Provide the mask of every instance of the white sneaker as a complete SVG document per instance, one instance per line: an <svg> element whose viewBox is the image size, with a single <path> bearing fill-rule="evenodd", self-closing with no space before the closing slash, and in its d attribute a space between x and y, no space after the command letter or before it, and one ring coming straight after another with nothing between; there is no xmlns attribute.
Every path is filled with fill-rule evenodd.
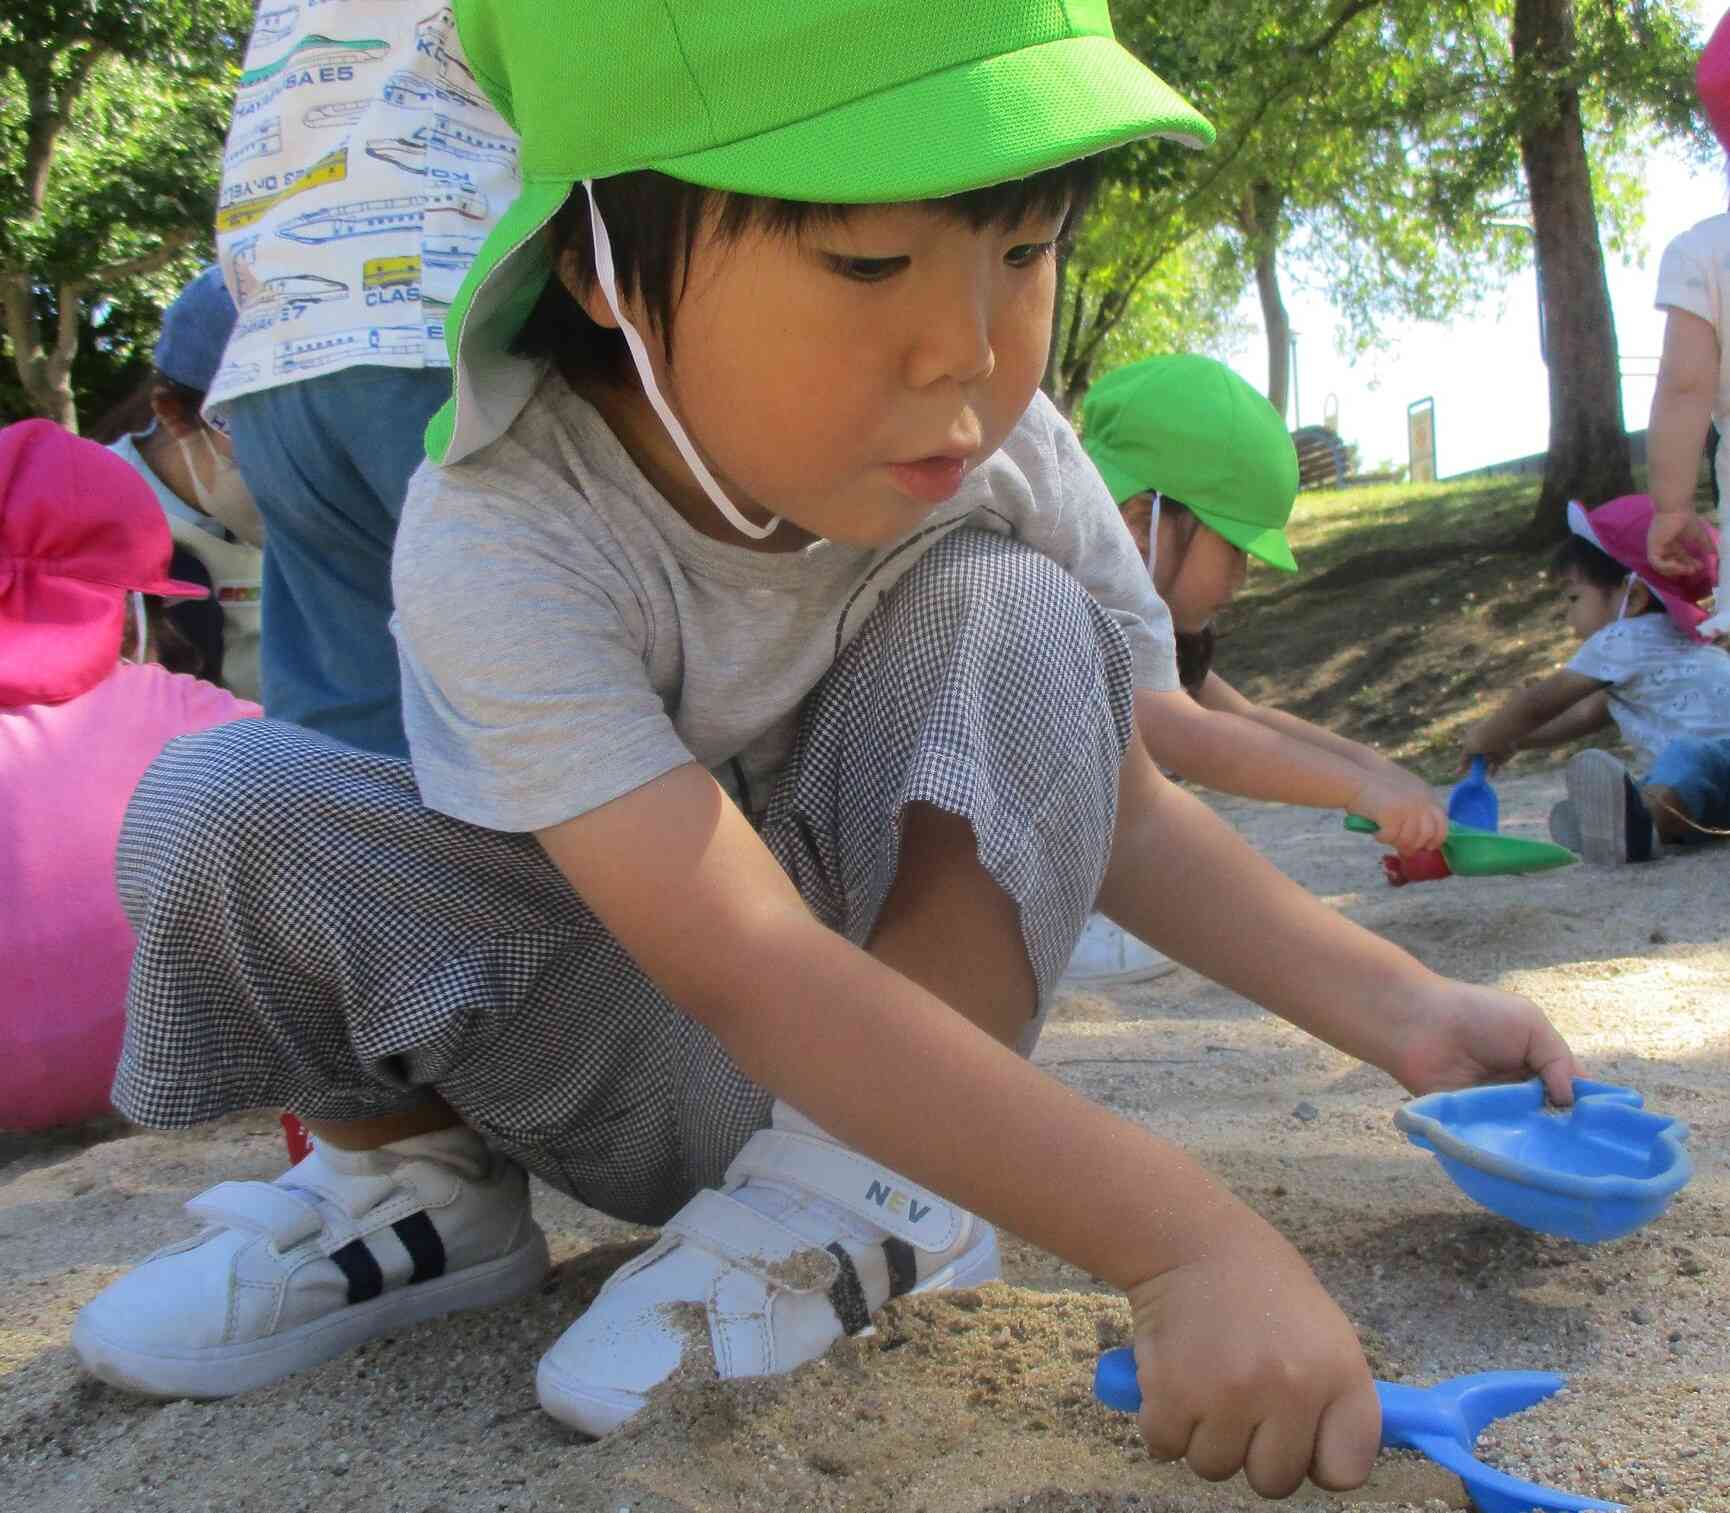
<svg viewBox="0 0 1730 1513"><path fill-rule="evenodd" d="M604 1435L640 1411L652 1390L687 1366L720 1378L781 1374L822 1355L836 1340L868 1329L871 1314L894 1296L981 1285L1000 1276L995 1230L976 1217L832 1140L787 1106L776 1103L773 1129L756 1132L728 1169L725 1188L700 1191L666 1226L656 1245L611 1276L589 1308L542 1358L536 1380L541 1405L553 1418L593 1436Z"/></svg>
<svg viewBox="0 0 1730 1513"><path fill-rule="evenodd" d="M1160 976L1175 969L1177 964L1101 914L1091 914L1061 980L1065 983L1088 986L1136 982Z"/></svg>
<svg viewBox="0 0 1730 1513"><path fill-rule="evenodd" d="M71 1342L86 1370L114 1385L156 1397L223 1397L249 1391L317 1365L370 1338L445 1313L503 1301L533 1290L549 1270L545 1237L531 1217L523 1169L490 1153L474 1131L458 1128L397 1142L382 1151L352 1154L321 1145L276 1181L224 1181L185 1204L206 1226L198 1235L161 1250L92 1299L77 1315Z"/></svg>

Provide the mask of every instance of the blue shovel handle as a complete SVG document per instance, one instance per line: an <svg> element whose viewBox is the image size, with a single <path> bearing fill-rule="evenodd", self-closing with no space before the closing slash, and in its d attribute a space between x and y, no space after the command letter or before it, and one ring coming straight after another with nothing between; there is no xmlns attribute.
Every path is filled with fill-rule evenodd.
<svg viewBox="0 0 1730 1513"><path fill-rule="evenodd" d="M1565 1379L1546 1372L1491 1372L1460 1378L1429 1388L1377 1381L1375 1386L1382 1413L1381 1447L1412 1449L1459 1476L1479 1513L1591 1513L1595 1510L1619 1510L1622 1505L1577 1496L1520 1480L1480 1463L1471 1452L1477 1435L1491 1421L1530 1407L1559 1390ZM1094 1395L1105 1406L1123 1412L1138 1412L1142 1402L1132 1349L1125 1347L1104 1352L1096 1365Z"/></svg>

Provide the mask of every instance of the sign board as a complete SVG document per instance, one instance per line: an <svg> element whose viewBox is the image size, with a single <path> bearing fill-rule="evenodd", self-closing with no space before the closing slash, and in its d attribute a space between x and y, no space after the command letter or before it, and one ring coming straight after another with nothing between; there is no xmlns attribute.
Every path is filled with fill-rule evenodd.
<svg viewBox="0 0 1730 1513"><path fill-rule="evenodd" d="M1426 397L1408 405L1407 416L1409 465L1408 482L1436 482L1435 407L1433 397Z"/></svg>

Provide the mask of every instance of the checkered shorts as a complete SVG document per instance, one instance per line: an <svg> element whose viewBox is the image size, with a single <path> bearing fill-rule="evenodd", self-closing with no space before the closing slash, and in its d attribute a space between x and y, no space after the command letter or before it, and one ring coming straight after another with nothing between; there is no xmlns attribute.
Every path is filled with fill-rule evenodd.
<svg viewBox="0 0 1730 1513"><path fill-rule="evenodd" d="M182 1127L245 1109L280 1105L315 1119L353 1119L412 1107L431 1086L494 1145L555 1186L618 1218L656 1224L720 1176L751 1133L767 1123L771 1094L745 1079L716 1038L665 999L564 881L532 836L479 829L423 807L409 765L277 722L243 721L173 742L140 785L120 841L120 892L140 938L113 1101L125 1116L150 1127ZM1097 892L1110 846L1119 762L1132 729L1130 655L1124 635L1058 565L1003 536L963 530L937 544L878 607L807 701L794 751L772 794L761 834L819 920L858 943L866 941L895 877L901 807L923 801L969 820L987 871L1016 902L1043 1012Z"/></svg>

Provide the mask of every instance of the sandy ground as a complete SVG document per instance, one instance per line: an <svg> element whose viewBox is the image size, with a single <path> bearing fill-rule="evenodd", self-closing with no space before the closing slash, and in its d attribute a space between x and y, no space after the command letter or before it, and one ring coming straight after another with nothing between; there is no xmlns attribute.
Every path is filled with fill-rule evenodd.
<svg viewBox="0 0 1730 1513"><path fill-rule="evenodd" d="M217 1179L274 1176L283 1162L274 1120L262 1114L189 1135L0 1144L0 1513L115 1513L130 1509L444 1513L854 1509L1071 1513L1216 1513L1264 1506L1240 1481L1214 1487L1141 1456L1129 1422L1091 1403L1088 1374L1099 1347L1122 1339L1124 1305L1084 1275L1006 1236L1006 1285L892 1309L876 1338L850 1343L788 1379L672 1392L612 1440L591 1444L547 1421L533 1403L533 1362L642 1236L543 1190L536 1199L559 1265L541 1294L521 1304L413 1329L244 1400L158 1405L80 1379L64 1341L75 1309L134 1258L186 1230L179 1202ZM1552 1369L1571 1376L1568 1393L1487 1433L1480 1448L1510 1470L1646 1510L1730 1510L1730 1189L1723 1162L1730 1131L1730 848L1618 873L1577 868L1538 877L1386 888L1372 846L1311 812L1226 803L1221 810L1294 877L1441 970L1526 991L1543 1004L1599 1077L1638 1086L1650 1107L1689 1122L1697 1176L1660 1221L1622 1241L1592 1248L1533 1236L1478 1209L1391 1126L1397 1087L1182 969L1147 985L1063 997L1037 1055L1053 1074L1188 1147L1296 1242L1360 1327L1378 1373L1417 1382L1494 1367ZM1346 1496L1300 1493L1291 1507L1432 1512L1465 1506L1458 1481L1410 1457L1385 1455L1370 1487ZM1560 779L1553 773L1502 784L1504 828L1537 833Z"/></svg>

